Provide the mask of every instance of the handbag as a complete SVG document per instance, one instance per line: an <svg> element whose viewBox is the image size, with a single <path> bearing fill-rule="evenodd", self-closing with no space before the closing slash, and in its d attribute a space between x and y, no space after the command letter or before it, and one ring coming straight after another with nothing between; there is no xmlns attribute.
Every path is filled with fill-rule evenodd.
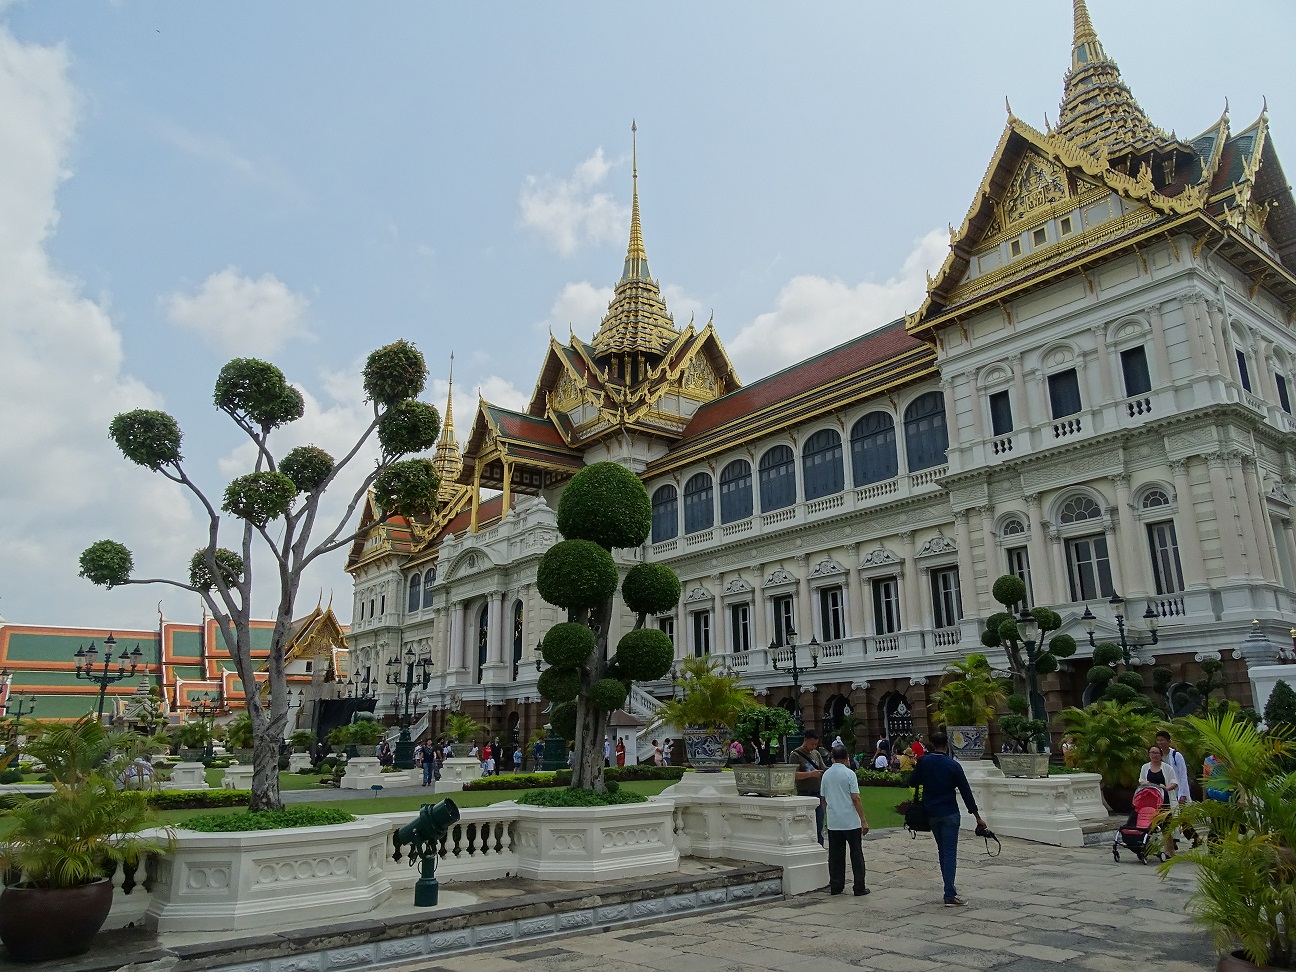
<svg viewBox="0 0 1296 972"><path fill-rule="evenodd" d="M915 789L915 796L909 803L904 814L904 825L915 837L918 832L930 832L931 828L929 814L923 799L923 788L921 784Z"/></svg>

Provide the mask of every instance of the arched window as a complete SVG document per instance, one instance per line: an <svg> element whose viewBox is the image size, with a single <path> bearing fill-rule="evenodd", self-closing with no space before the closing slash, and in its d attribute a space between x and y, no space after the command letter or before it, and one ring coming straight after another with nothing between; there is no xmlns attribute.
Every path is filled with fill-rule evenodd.
<svg viewBox="0 0 1296 972"><path fill-rule="evenodd" d="M807 439L802 452L804 497L806 501L842 492L844 488L844 469L841 437L835 429L822 429Z"/></svg>
<svg viewBox="0 0 1296 972"><path fill-rule="evenodd" d="M743 520L751 517L753 512L752 478L750 464L745 460L736 460L725 466L720 475L719 483L720 491L721 524Z"/></svg>
<svg viewBox="0 0 1296 972"><path fill-rule="evenodd" d="M759 465L760 499L760 507L762 514L792 506L796 503L795 457L792 449L784 444L769 449L761 458Z"/></svg>
<svg viewBox="0 0 1296 972"><path fill-rule="evenodd" d="M481 609L478 620L477 683L483 681L483 668L488 661L489 613L489 605L484 605Z"/></svg>
<svg viewBox="0 0 1296 972"><path fill-rule="evenodd" d="M512 679L516 681L519 674L523 650L523 603L520 599L514 603L513 614L512 639Z"/></svg>
<svg viewBox="0 0 1296 972"><path fill-rule="evenodd" d="M655 491L652 500L652 543L659 543L676 537L678 533L678 491L674 485L665 485Z"/></svg>
<svg viewBox="0 0 1296 972"><path fill-rule="evenodd" d="M431 567L424 574L423 582L422 605L424 609L432 607L434 599L434 593L433 589L437 575L435 567Z"/></svg>
<svg viewBox="0 0 1296 972"><path fill-rule="evenodd" d="M707 473L698 473L690 478L685 484L684 493L685 533L690 534L710 529L714 523L713 488L711 475Z"/></svg>
<svg viewBox="0 0 1296 972"><path fill-rule="evenodd" d="M1142 499L1142 508L1146 510L1171 506L1171 500L1164 490L1157 488L1152 488L1145 493Z"/></svg>
<svg viewBox="0 0 1296 972"><path fill-rule="evenodd" d="M1059 512L1059 522L1063 525L1067 525L1102 518L1102 511L1092 498L1086 495L1077 495L1068 500L1061 508Z"/></svg>
<svg viewBox="0 0 1296 972"><path fill-rule="evenodd" d="M879 410L865 415L852 426L851 440L853 484L857 487L894 478L898 470L898 461L894 421L890 414Z"/></svg>
<svg viewBox="0 0 1296 972"><path fill-rule="evenodd" d="M939 392L930 392L920 396L911 403L904 412L906 447L909 471L913 472L945 464L948 445L948 439L943 394Z"/></svg>
<svg viewBox="0 0 1296 972"><path fill-rule="evenodd" d="M417 572L412 574L409 581L407 610L411 612L419 610L420 605L421 583L421 575Z"/></svg>
<svg viewBox="0 0 1296 972"><path fill-rule="evenodd" d="M1019 536L1026 533L1025 525L1021 518L1017 517L1011 517L1004 521L1001 530L1001 536L1006 537Z"/></svg>

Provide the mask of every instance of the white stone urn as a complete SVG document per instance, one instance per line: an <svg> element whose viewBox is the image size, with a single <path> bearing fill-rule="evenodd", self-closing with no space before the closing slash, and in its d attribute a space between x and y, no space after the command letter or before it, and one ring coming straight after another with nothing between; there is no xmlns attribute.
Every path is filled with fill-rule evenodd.
<svg viewBox="0 0 1296 972"><path fill-rule="evenodd" d="M798 765L791 763L777 763L751 764L739 763L732 767L736 792L740 794L753 794L767 797L796 795L795 784L795 775Z"/></svg>
<svg viewBox="0 0 1296 972"><path fill-rule="evenodd" d="M180 762L173 767L169 782L163 787L167 789L190 790L204 790L209 788L205 775L205 766L199 762Z"/></svg>
<svg viewBox="0 0 1296 972"><path fill-rule="evenodd" d="M997 758L999 767L1005 777L1014 778L1046 778L1049 774L1049 753L1030 753L1018 754L1000 753Z"/></svg>

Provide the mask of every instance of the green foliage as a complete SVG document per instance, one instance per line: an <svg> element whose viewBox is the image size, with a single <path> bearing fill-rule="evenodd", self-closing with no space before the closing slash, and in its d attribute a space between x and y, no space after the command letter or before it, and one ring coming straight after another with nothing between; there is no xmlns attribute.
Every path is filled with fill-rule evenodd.
<svg viewBox="0 0 1296 972"><path fill-rule="evenodd" d="M907 787L910 774L872 769L860 769L855 771L857 780L860 786L881 787Z"/></svg>
<svg viewBox="0 0 1296 972"><path fill-rule="evenodd" d="M1026 585L1018 576L1011 574L1005 574L996 579L992 587L992 595L995 600L1007 607L1011 607L1024 601L1026 596Z"/></svg>
<svg viewBox="0 0 1296 972"><path fill-rule="evenodd" d="M225 491L222 509L227 512L260 526L285 515L288 511L298 491L292 479L280 472L260 471L238 477L231 482Z"/></svg>
<svg viewBox="0 0 1296 972"><path fill-rule="evenodd" d="M663 722L682 727L716 730L721 728L732 729L746 709L757 704L752 690L743 684L740 676L730 673L721 673L709 656L686 659L683 664L684 672L675 684L682 688L682 696L665 702L658 713Z"/></svg>
<svg viewBox="0 0 1296 972"><path fill-rule="evenodd" d="M574 700L555 704L550 714L550 723L555 733L568 741L574 740L576 733L576 726L578 710L577 702Z"/></svg>
<svg viewBox="0 0 1296 972"><path fill-rule="evenodd" d="M1088 681L1101 685L1105 685L1112 681L1115 677L1116 673L1111 667L1104 665L1096 665L1091 667L1087 675Z"/></svg>
<svg viewBox="0 0 1296 972"><path fill-rule="evenodd" d="M305 805L295 805L281 810L219 814L196 815L185 820L182 826L186 830L211 833L223 833L271 830L301 827L328 826L352 822L358 818L340 809Z"/></svg>
<svg viewBox="0 0 1296 972"><path fill-rule="evenodd" d="M620 708L624 705L628 692L627 686L615 678L603 678L594 683L588 691L588 697L590 702L604 712L613 712Z"/></svg>
<svg viewBox="0 0 1296 972"><path fill-rule="evenodd" d="M605 780L623 782L649 780L679 780L684 775L685 767L679 766L661 767L650 764L636 764L618 767L614 766L605 769Z"/></svg>
<svg viewBox="0 0 1296 972"><path fill-rule="evenodd" d="M1075 639L1069 634L1057 634L1048 640L1048 652L1059 658L1067 658L1075 654L1077 647Z"/></svg>
<svg viewBox="0 0 1296 972"><path fill-rule="evenodd" d="M1023 715L1010 714L1002 716L998 719L998 727L1003 735L1017 744L1024 749L1032 751L1039 738L1047 732L1048 726L1044 720L1031 719Z"/></svg>
<svg viewBox="0 0 1296 972"><path fill-rule="evenodd" d="M1137 692L1142 692L1146 686L1145 679L1141 673L1133 670L1128 670L1116 676L1116 681L1120 684L1126 685Z"/></svg>
<svg viewBox="0 0 1296 972"><path fill-rule="evenodd" d="M628 608L636 614L663 614L674 608L680 599L681 587L678 577L667 565L659 563L639 563L630 569L622 585L622 596Z"/></svg>
<svg viewBox="0 0 1296 972"><path fill-rule="evenodd" d="M214 737L213 728L206 720L195 720L186 722L179 726L177 730L177 739L182 747L193 749L203 748L211 742Z"/></svg>
<svg viewBox="0 0 1296 972"><path fill-rule="evenodd" d="M1112 665L1120 661L1123 656L1118 645L1108 642L1096 645L1092 653L1093 665Z"/></svg>
<svg viewBox="0 0 1296 972"><path fill-rule="evenodd" d="M556 703L570 702L579 696L581 685L581 673L578 669L552 667L541 672L537 681L537 689L544 698Z"/></svg>
<svg viewBox="0 0 1296 972"><path fill-rule="evenodd" d="M576 668L585 662L593 651L595 646L595 634L587 625L570 622L561 622L553 626L544 636L541 647L542 657L547 664L556 668Z"/></svg>
<svg viewBox="0 0 1296 972"><path fill-rule="evenodd" d="M487 791L548 788L563 785L559 783L552 772L542 772L527 774L498 774L494 776L484 777L465 783L462 789L470 791Z"/></svg>
<svg viewBox="0 0 1296 972"><path fill-rule="evenodd" d="M1012 619L1012 615L1005 612L995 612L987 619L986 628L981 637L982 644L986 647L999 647L1002 643L1002 639L999 634L999 628L1002 623Z"/></svg>
<svg viewBox="0 0 1296 972"><path fill-rule="evenodd" d="M386 736L385 729L380 724L372 720L358 720L351 724L351 744L363 746L375 746Z"/></svg>
<svg viewBox="0 0 1296 972"><path fill-rule="evenodd" d="M1049 674L1057 670L1059 666L1057 659L1054 655L1049 652L1044 652L1036 656L1034 664L1036 672L1041 675Z"/></svg>
<svg viewBox="0 0 1296 972"><path fill-rule="evenodd" d="M229 748L246 750L254 747L254 732L251 717L245 712L236 717L226 725L226 744Z"/></svg>
<svg viewBox="0 0 1296 972"><path fill-rule="evenodd" d="M378 436L384 455L397 456L425 451L435 446L442 422L437 409L429 404L411 399L393 404L379 417Z"/></svg>
<svg viewBox="0 0 1296 972"><path fill-rule="evenodd" d="M638 803L647 802L648 798L640 794L621 790L599 793L592 790L566 787L557 789L542 789L522 794L516 801L523 804L550 807L588 807Z"/></svg>
<svg viewBox="0 0 1296 972"><path fill-rule="evenodd" d="M970 654L964 661L951 663L946 669L947 679L933 699L939 709L933 714L936 722L947 726L964 725L988 725L998 705L1006 699L1007 694L1001 682L994 677L986 655Z"/></svg>
<svg viewBox="0 0 1296 972"><path fill-rule="evenodd" d="M253 427L269 430L296 421L304 412L304 399L300 392L289 384L282 371L273 364L254 358L236 358L227 363L219 372L214 388L213 401L217 408Z"/></svg>
<svg viewBox="0 0 1296 972"><path fill-rule="evenodd" d="M290 450L279 463L279 471L290 478L300 492L307 493L314 492L323 486L332 472L335 460L326 450L314 445L304 445Z"/></svg>
<svg viewBox="0 0 1296 972"><path fill-rule="evenodd" d="M1137 783L1139 771L1160 720L1137 704L1103 700L1082 709L1068 708L1061 713L1061 719L1074 742L1078 767L1084 771L1099 773L1108 786L1132 787Z"/></svg>
<svg viewBox="0 0 1296 972"><path fill-rule="evenodd" d="M1026 696L1019 694L1012 694L1006 699L1007 708L1011 714L1024 716L1028 714L1030 709L1030 704Z"/></svg>
<svg viewBox="0 0 1296 972"><path fill-rule="evenodd" d="M456 743L463 743L487 732L487 727L469 715L462 713L451 713L447 718L444 729L447 736Z"/></svg>
<svg viewBox="0 0 1296 972"><path fill-rule="evenodd" d="M440 480L432 460L425 458L416 458L391 463L378 474L372 487L375 501L382 511L409 517L430 515L435 511Z"/></svg>
<svg viewBox="0 0 1296 972"><path fill-rule="evenodd" d="M650 681L662 678L670 671L674 658L674 646L669 636L658 628L642 628L625 633L618 643L616 658L619 670L625 677L635 681Z"/></svg>
<svg viewBox="0 0 1296 972"><path fill-rule="evenodd" d="M1296 693L1286 681L1281 679L1276 682L1264 707L1263 714L1265 722L1271 730L1284 726L1296 727Z"/></svg>
<svg viewBox="0 0 1296 972"><path fill-rule="evenodd" d="M15 768L10 768L0 772L0 785L5 785L21 783L24 777L23 771Z"/></svg>
<svg viewBox="0 0 1296 972"><path fill-rule="evenodd" d="M651 531L651 503L643 483L634 473L617 463L599 462L585 467L570 480L560 497L557 514L559 530L565 538L591 541L606 549L639 547Z"/></svg>
<svg viewBox="0 0 1296 972"><path fill-rule="evenodd" d="M293 732L289 737L289 743L294 749L301 750L306 750L314 743L316 738L314 733L309 730L301 729Z"/></svg>
<svg viewBox="0 0 1296 972"><path fill-rule="evenodd" d="M615 593L618 580L617 568L609 550L588 539L566 539L556 544L544 553L537 572L537 590L547 602L569 610L591 609L604 603Z"/></svg>
<svg viewBox="0 0 1296 972"><path fill-rule="evenodd" d="M69 723L35 721L26 724L27 741L24 746L24 755L44 765L56 784L72 787L82 786L99 773L113 780L133 759L149 750L150 744L147 738L132 732L108 730L91 714Z"/></svg>
<svg viewBox="0 0 1296 972"><path fill-rule="evenodd" d="M175 465L182 460L181 444L182 433L175 419L167 413L155 410L140 409L116 415L110 424L109 434L123 455L130 461L156 471L167 465Z"/></svg>
<svg viewBox="0 0 1296 972"><path fill-rule="evenodd" d="M1057 612L1045 607L1035 607L1030 613L1037 623L1042 633L1054 631L1061 627L1062 618ZM1049 643L1051 651L1054 640L1050 639Z"/></svg>
<svg viewBox="0 0 1296 972"><path fill-rule="evenodd" d="M170 790L150 791L146 795L149 805L156 810L205 809L247 805L251 793L245 790L217 789L188 791L180 790Z"/></svg>
<svg viewBox="0 0 1296 972"><path fill-rule="evenodd" d="M245 566L241 557L233 551L223 548L217 548L213 554L219 574L227 588L234 587L242 578ZM207 549L203 548L195 552L190 562L189 577L189 585L201 591L210 591L215 584L215 579L207 561Z"/></svg>
<svg viewBox="0 0 1296 972"><path fill-rule="evenodd" d="M1134 689L1127 684L1119 681L1113 681L1104 692L1102 699L1122 704L1134 705L1142 709L1146 709L1145 697L1138 691Z"/></svg>
<svg viewBox="0 0 1296 972"><path fill-rule="evenodd" d="M416 398L424 389L428 370L423 356L413 344L403 339L377 349L369 354L363 370L363 383L368 399L382 406L390 407L404 400Z"/></svg>
<svg viewBox="0 0 1296 972"><path fill-rule="evenodd" d="M996 629L1001 641L1012 642L1020 641L1020 634L1016 619L1010 616L1001 621Z"/></svg>
<svg viewBox="0 0 1296 972"><path fill-rule="evenodd" d="M110 588L128 583L133 567L133 558L129 549L121 543L110 540L101 540L91 544L79 557L79 575L89 580L94 584Z"/></svg>

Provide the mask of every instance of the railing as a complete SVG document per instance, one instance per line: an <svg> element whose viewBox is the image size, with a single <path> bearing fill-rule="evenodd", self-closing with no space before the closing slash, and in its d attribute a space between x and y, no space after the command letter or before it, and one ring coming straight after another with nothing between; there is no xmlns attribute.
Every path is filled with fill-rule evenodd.
<svg viewBox="0 0 1296 972"><path fill-rule="evenodd" d="M934 631L934 643L936 647L948 647L956 645L960 643L962 635L961 629L957 627L938 629Z"/></svg>
<svg viewBox="0 0 1296 972"><path fill-rule="evenodd" d="M427 732L430 722L430 713L425 713L421 718L410 726L410 738L415 741L419 740L423 733ZM393 745L399 740L401 729L397 726L388 731L385 737L388 743Z"/></svg>
<svg viewBox="0 0 1296 972"><path fill-rule="evenodd" d="M745 670L749 668L750 664L750 652L746 651L738 651L723 656L723 663L736 670Z"/></svg>
<svg viewBox="0 0 1296 972"><path fill-rule="evenodd" d="M1161 618L1184 617L1187 613L1183 597L1179 595L1153 597L1149 603L1155 613Z"/></svg>
<svg viewBox="0 0 1296 972"><path fill-rule="evenodd" d="M1053 424L1053 431L1056 438L1062 438L1071 435L1079 434L1082 430L1081 420L1078 418L1073 419L1066 419Z"/></svg>
<svg viewBox="0 0 1296 972"><path fill-rule="evenodd" d="M834 495L820 498L807 502L805 507L807 514L813 514L822 512L828 510L840 508L844 505L844 494L839 493Z"/></svg>
<svg viewBox="0 0 1296 972"><path fill-rule="evenodd" d="M1128 399L1124 404L1128 417L1133 418L1152 414L1152 403L1149 397L1140 396L1134 398Z"/></svg>
<svg viewBox="0 0 1296 972"><path fill-rule="evenodd" d="M685 540L685 546L691 546L707 542L709 542L714 539L714 529L709 529L697 532L693 534L686 535Z"/></svg>
<svg viewBox="0 0 1296 972"><path fill-rule="evenodd" d="M678 539L673 539L652 544L652 553L656 555L675 552L679 548L679 543Z"/></svg>
<svg viewBox="0 0 1296 972"><path fill-rule="evenodd" d="M898 491L898 479L893 479L857 488L855 492L856 502L864 502L893 494Z"/></svg>
<svg viewBox="0 0 1296 972"><path fill-rule="evenodd" d="M795 649L785 647L776 649L768 654L771 665L791 666Z"/></svg>
<svg viewBox="0 0 1296 972"><path fill-rule="evenodd" d="M723 525L720 527L722 536L728 537L752 531L754 527L754 520L750 518L743 520Z"/></svg>
<svg viewBox="0 0 1296 972"><path fill-rule="evenodd" d="M636 684L632 683L627 698L626 710L629 714L639 717L649 716L658 712L662 706L662 702Z"/></svg>
<svg viewBox="0 0 1296 972"><path fill-rule="evenodd" d="M868 647L873 653L883 655L897 653L899 650L899 637L895 635L885 635L872 637L867 639L866 643Z"/></svg>
<svg viewBox="0 0 1296 972"><path fill-rule="evenodd" d="M1268 406L1266 402L1251 393L1243 391L1243 399L1246 405L1263 414L1268 414Z"/></svg>
<svg viewBox="0 0 1296 972"><path fill-rule="evenodd" d="M1013 450L1013 441L1011 436L1006 436L994 440L992 444L992 450L994 455L1005 455Z"/></svg>
<svg viewBox="0 0 1296 972"><path fill-rule="evenodd" d="M1282 426L1287 432L1296 432L1296 419L1289 413L1285 411L1278 412Z"/></svg>
<svg viewBox="0 0 1296 972"><path fill-rule="evenodd" d="M141 927L150 902L150 893L152 886L153 863L147 855L133 864L110 864L113 869L110 878L113 888L113 898L110 915L104 926L108 929L123 928L133 924Z"/></svg>
<svg viewBox="0 0 1296 972"><path fill-rule="evenodd" d="M795 516L796 510L795 506L762 515L762 523L767 526L792 520Z"/></svg>
<svg viewBox="0 0 1296 972"><path fill-rule="evenodd" d="M517 872L517 854L514 846L517 833L517 810L509 805L492 805L483 807L462 808L460 819L439 842L437 873L440 878L461 877L477 880L498 878ZM383 863L388 879L398 886L409 886L418 878L419 868L410 865L407 847L397 847L394 837L397 830L412 819L412 813L374 815L387 819L391 826L393 839L388 843L391 852Z"/></svg>
<svg viewBox="0 0 1296 972"><path fill-rule="evenodd" d="M917 489L925 486L938 484L938 480L942 478L948 473L948 466L943 466L931 469L909 475L910 489Z"/></svg>
<svg viewBox="0 0 1296 972"><path fill-rule="evenodd" d="M845 654L845 645L841 642L829 642L822 645L820 651L820 658L825 661L842 659Z"/></svg>

